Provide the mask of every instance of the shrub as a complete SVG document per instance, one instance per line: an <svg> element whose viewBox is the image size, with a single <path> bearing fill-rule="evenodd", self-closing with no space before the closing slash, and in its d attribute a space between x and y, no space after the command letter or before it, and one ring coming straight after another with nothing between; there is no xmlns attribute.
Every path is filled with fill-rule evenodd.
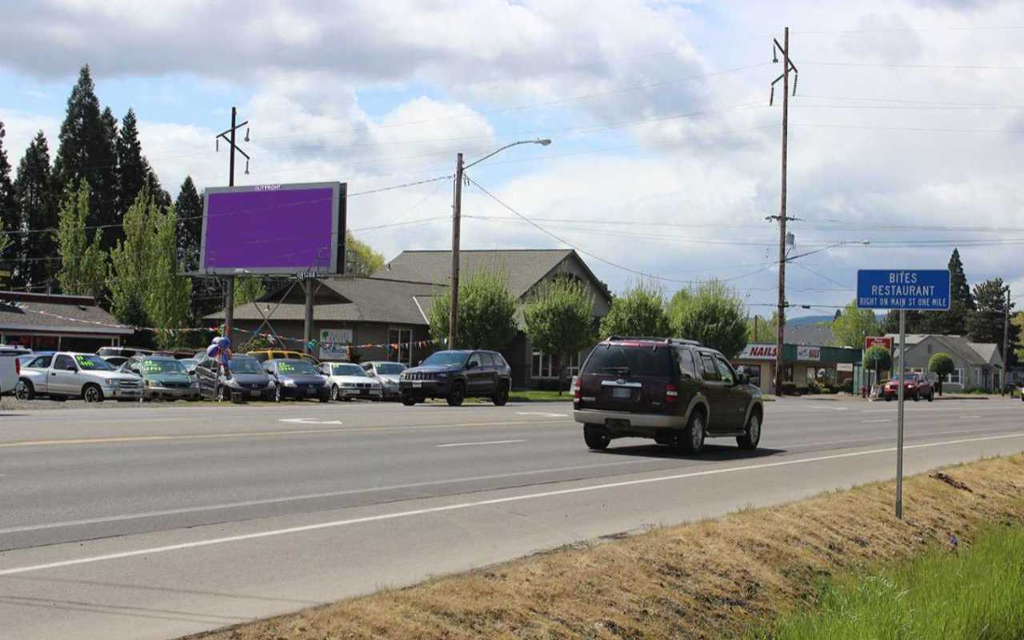
<svg viewBox="0 0 1024 640"><path fill-rule="evenodd" d="M783 382L780 389L780 395L797 395L797 387L795 382Z"/></svg>

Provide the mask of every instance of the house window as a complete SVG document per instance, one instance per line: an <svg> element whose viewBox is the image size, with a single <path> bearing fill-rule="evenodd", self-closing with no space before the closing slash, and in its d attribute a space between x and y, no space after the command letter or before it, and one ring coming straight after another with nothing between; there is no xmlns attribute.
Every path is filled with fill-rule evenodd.
<svg viewBox="0 0 1024 640"><path fill-rule="evenodd" d="M558 365L558 359L546 354L539 350L533 349L532 360L531 377L535 379L543 379L547 378L551 379L558 378L559 374ZM577 375L579 371L580 359L579 354L575 353L569 360L566 375L568 376Z"/></svg>
<svg viewBox="0 0 1024 640"><path fill-rule="evenodd" d="M946 382L953 384L962 384L963 378L963 369L957 368L948 376Z"/></svg>
<svg viewBox="0 0 1024 640"><path fill-rule="evenodd" d="M412 357L411 353L412 333L411 329L389 329L388 361L399 362L411 366L411 361Z"/></svg>

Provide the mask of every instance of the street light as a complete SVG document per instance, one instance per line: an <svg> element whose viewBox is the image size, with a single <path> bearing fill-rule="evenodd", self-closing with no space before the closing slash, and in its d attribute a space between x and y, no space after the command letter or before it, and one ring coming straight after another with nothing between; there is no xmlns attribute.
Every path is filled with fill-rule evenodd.
<svg viewBox="0 0 1024 640"><path fill-rule="evenodd" d="M524 140L508 144L464 166L463 153L457 153L457 164L455 176L453 211L452 260L451 268L450 311L448 345L448 349L455 349L457 345L458 319L458 302L460 247L461 198L463 175L465 170L486 160L511 147L526 144L538 144L542 146L547 146L551 144L551 139Z"/></svg>

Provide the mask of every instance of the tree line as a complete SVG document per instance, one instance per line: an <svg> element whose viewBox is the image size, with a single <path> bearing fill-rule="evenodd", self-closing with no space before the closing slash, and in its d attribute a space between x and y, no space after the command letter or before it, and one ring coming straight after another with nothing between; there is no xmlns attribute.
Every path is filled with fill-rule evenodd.
<svg viewBox="0 0 1024 640"><path fill-rule="evenodd" d="M202 228L203 200L190 175L185 178L174 201L162 185L142 149L136 113L130 108L119 122L109 107L101 108L89 66L83 66L70 94L52 162L49 141L40 130L26 148L15 173L4 145L5 127L0 121L0 260L10 273L4 288L28 291L91 295L123 324L162 328L155 336L142 334L138 338L164 347L187 344L189 336L174 330L203 323L203 318L220 307L224 298L222 283L214 279L185 277L180 274L198 271ZM383 267L384 257L349 235L347 241L356 275L367 275ZM244 304L263 297L276 282L268 277L235 278L235 304Z"/></svg>

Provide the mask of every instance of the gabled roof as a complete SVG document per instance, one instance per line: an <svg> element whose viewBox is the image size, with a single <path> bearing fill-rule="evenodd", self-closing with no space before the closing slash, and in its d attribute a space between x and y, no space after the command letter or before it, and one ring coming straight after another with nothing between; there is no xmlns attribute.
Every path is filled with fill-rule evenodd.
<svg viewBox="0 0 1024 640"><path fill-rule="evenodd" d="M785 343L801 346L832 346L834 338L831 324L816 324L798 325L792 326L787 324L784 331Z"/></svg>
<svg viewBox="0 0 1024 640"><path fill-rule="evenodd" d="M974 343L965 337L957 335L927 334L906 334L907 350L911 350L930 338L941 345L948 351L954 354L971 365L977 366L986 365L1001 366L1001 357L998 346L993 343ZM899 354L899 334L887 334L894 342L894 356Z"/></svg>
<svg viewBox="0 0 1024 640"><path fill-rule="evenodd" d="M15 333L19 331L64 334L96 334L118 336L134 334L134 328L118 324L115 318L98 306L91 296L70 296L44 293L0 292L0 330L9 333Z"/></svg>
<svg viewBox="0 0 1024 640"><path fill-rule="evenodd" d="M427 300L444 287L423 282L407 282L375 277L337 277L323 280L314 290L315 316L316 320L337 321L355 321L419 325L428 324L415 299ZM272 320L304 320L304 292L297 286L276 309L277 302L284 294L286 290L279 290L266 296L258 302L237 306L234 310L234 318L238 320L261 320L273 310ZM223 320L223 310L206 317L210 319Z"/></svg>
<svg viewBox="0 0 1024 640"><path fill-rule="evenodd" d="M510 292L516 299L521 299L541 280L569 258L578 260L600 290L604 290L603 286L573 249L524 249L520 250L464 250L460 252L460 275L463 279L480 270L492 270L502 274L505 278ZM388 263L374 276L414 282L426 282L446 285L450 282L451 266L451 251L447 250L431 251L405 251Z"/></svg>

